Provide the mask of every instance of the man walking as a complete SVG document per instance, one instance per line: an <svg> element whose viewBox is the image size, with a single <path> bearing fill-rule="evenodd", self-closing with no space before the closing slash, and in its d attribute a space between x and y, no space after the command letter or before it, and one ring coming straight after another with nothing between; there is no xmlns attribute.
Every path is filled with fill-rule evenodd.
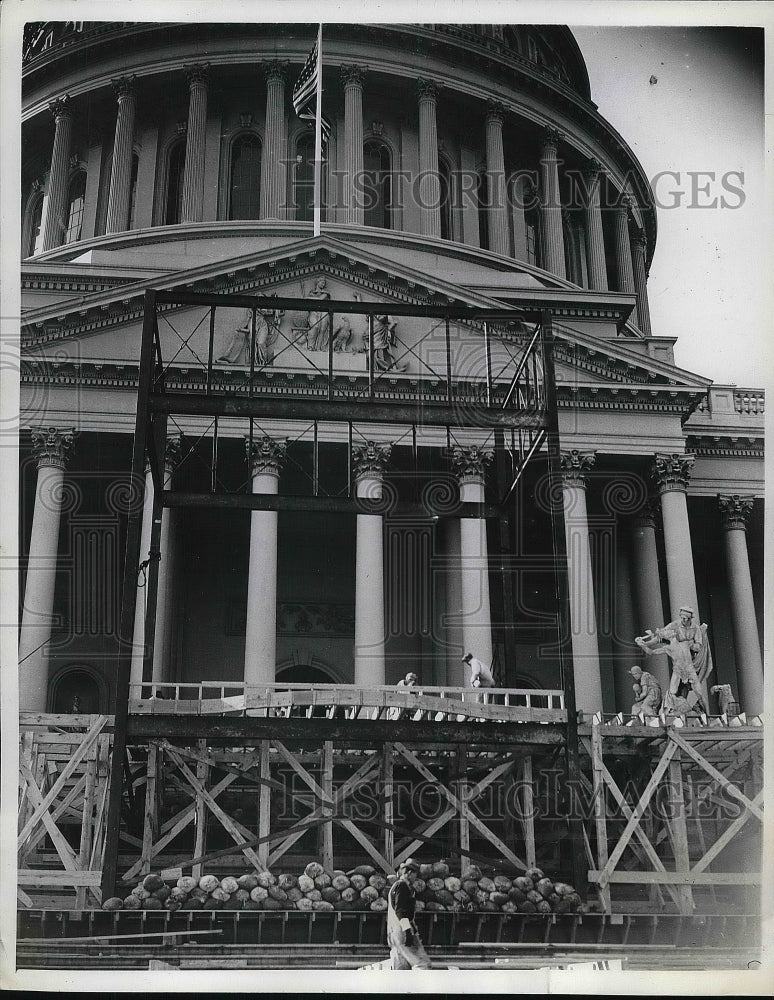
<svg viewBox="0 0 774 1000"><path fill-rule="evenodd" d="M430 963L421 940L414 920L416 907L415 895L412 887L419 874L420 866L414 859L410 858L400 864L397 873L398 877L391 887L388 895L387 940L391 950L392 970L429 969Z"/></svg>

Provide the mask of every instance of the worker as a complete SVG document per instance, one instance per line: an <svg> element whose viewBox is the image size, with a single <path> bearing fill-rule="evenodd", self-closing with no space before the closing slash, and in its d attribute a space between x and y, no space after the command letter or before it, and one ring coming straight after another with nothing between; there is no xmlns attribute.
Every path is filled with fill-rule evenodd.
<svg viewBox="0 0 774 1000"><path fill-rule="evenodd" d="M391 949L392 970L430 969L430 963L417 929L415 918L416 903L413 885L419 875L420 866L412 857L399 864L396 880L391 887L388 894L387 939Z"/></svg>

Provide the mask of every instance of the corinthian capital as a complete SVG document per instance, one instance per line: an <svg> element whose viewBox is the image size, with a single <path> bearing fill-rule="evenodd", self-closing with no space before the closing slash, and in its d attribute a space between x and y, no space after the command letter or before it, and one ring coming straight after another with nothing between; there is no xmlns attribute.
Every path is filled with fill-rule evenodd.
<svg viewBox="0 0 774 1000"><path fill-rule="evenodd" d="M72 449L75 429L62 430L51 427L30 429L33 447L32 451L37 460L37 469L46 466L65 469Z"/></svg>
<svg viewBox="0 0 774 1000"><path fill-rule="evenodd" d="M245 436L245 443L246 455L250 469L251 476L262 474L267 474L279 477L281 467L285 460L287 444L287 439L279 441L265 435L251 440L249 436Z"/></svg>
<svg viewBox="0 0 774 1000"><path fill-rule="evenodd" d="M129 96L133 94L136 79L135 75L131 75L112 79L111 85L119 102Z"/></svg>
<svg viewBox="0 0 774 1000"><path fill-rule="evenodd" d="M278 79L284 81L288 67L288 60L270 60L263 63L263 70L266 77L267 81L276 80Z"/></svg>
<svg viewBox="0 0 774 1000"><path fill-rule="evenodd" d="M754 502L754 497L742 497L738 495L718 495L718 503L722 520L722 526L724 530L741 529L746 529L748 520L753 510Z"/></svg>
<svg viewBox="0 0 774 1000"><path fill-rule="evenodd" d="M342 85L346 87L349 83L362 86L366 75L368 71L367 67L363 67L353 64L341 66L341 75Z"/></svg>
<svg viewBox="0 0 774 1000"><path fill-rule="evenodd" d="M560 143L565 137L563 133L553 126L546 126L542 132L542 143L544 151L551 147L555 153Z"/></svg>
<svg viewBox="0 0 774 1000"><path fill-rule="evenodd" d="M471 446L455 446L452 450L452 465L454 473L460 482L467 481L475 481L480 482L484 480L486 466L492 462L493 453L476 445Z"/></svg>
<svg viewBox="0 0 774 1000"><path fill-rule="evenodd" d="M53 117L55 122L64 117L72 117L72 103L69 95L66 94L61 97L50 102L48 106L50 112Z"/></svg>
<svg viewBox="0 0 774 1000"><path fill-rule="evenodd" d="M651 472L654 483L659 493L671 490L686 490L695 459L694 455L668 454L656 454Z"/></svg>
<svg viewBox="0 0 774 1000"><path fill-rule="evenodd" d="M439 85L433 81L421 77L417 79L417 94L420 101L426 99L436 100L440 89Z"/></svg>
<svg viewBox="0 0 774 1000"><path fill-rule="evenodd" d="M371 478L381 479L390 459L392 447L391 443L384 444L369 441L364 444L353 446L352 462L356 479Z"/></svg>
<svg viewBox="0 0 774 1000"><path fill-rule="evenodd" d="M505 121L506 113L506 107L500 102L492 100L487 102L486 120L499 122L501 124Z"/></svg>
<svg viewBox="0 0 774 1000"><path fill-rule="evenodd" d="M577 449L566 450L560 453L561 468L563 484L574 486L585 489L586 485L586 473L592 470L595 464L596 457L595 452L582 452Z"/></svg>
<svg viewBox="0 0 774 1000"><path fill-rule="evenodd" d="M206 86L209 81L210 68L209 63L200 63L185 67L185 73L190 87L200 84Z"/></svg>
<svg viewBox="0 0 774 1000"><path fill-rule="evenodd" d="M633 522L635 527L645 527L656 528L661 514L661 507L658 498L651 495L645 501L642 506L633 516Z"/></svg>

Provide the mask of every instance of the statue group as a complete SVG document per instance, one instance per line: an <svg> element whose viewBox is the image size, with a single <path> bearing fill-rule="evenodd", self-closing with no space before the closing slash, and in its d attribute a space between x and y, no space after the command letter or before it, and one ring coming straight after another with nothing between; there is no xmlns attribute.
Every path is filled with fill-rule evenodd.
<svg viewBox="0 0 774 1000"><path fill-rule="evenodd" d="M370 329L368 317L362 317L363 327L359 334L353 328L352 317L346 314L332 314L326 306L331 297L326 279L319 276L309 292L301 283L302 297L312 300L311 308L305 313L294 314L291 318L291 334L285 335L289 346L294 346L305 352L328 352L332 344L333 351L339 353L367 353L372 342L374 367L378 371L405 371L408 364L395 355L397 342L396 323L386 313L373 315ZM275 357L274 347L280 335L284 310L270 308L255 311L255 345L251 362L252 311L247 308L240 324L233 332L225 351L215 360L220 363L262 366L272 365ZM360 301L360 293L354 292L354 300Z"/></svg>

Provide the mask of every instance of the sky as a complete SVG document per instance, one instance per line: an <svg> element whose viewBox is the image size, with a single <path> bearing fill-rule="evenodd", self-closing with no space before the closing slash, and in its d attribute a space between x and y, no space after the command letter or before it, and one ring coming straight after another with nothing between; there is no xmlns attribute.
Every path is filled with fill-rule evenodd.
<svg viewBox="0 0 774 1000"><path fill-rule="evenodd" d="M616 128L641 162L657 197L658 236L649 282L649 300L654 336L677 336L675 363L719 383L761 388L774 362L767 327L766 300L772 284L765 264L767 246L765 189L763 177L763 93L762 38L751 29L640 27L572 27L588 66L593 99L604 117Z"/></svg>

